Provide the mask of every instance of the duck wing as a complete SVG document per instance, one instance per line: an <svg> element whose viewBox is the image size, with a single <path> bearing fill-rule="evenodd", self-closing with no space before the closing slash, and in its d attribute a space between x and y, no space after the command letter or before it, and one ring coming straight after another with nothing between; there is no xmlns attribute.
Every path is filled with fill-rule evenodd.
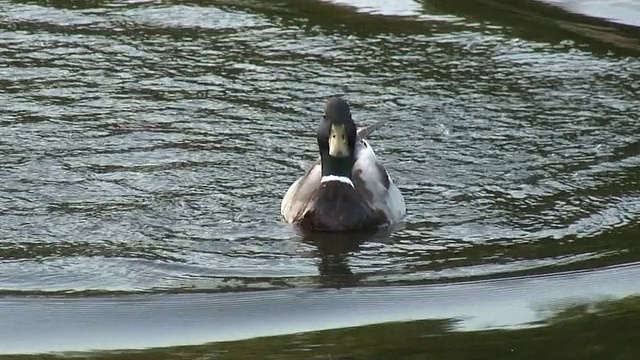
<svg viewBox="0 0 640 360"><path fill-rule="evenodd" d="M372 207L380 210L384 212L391 223L399 222L406 215L406 210L404 200L399 190L392 180L384 167L379 161L373 150L366 140L362 139L356 144L356 159L352 174L354 185L361 195L368 203Z"/></svg>
<svg viewBox="0 0 640 360"><path fill-rule="evenodd" d="M311 204L311 200L317 192L319 188L321 179L321 164L319 158L302 177L299 178L290 186L281 203L281 214L287 222L291 223L302 217L305 213L307 209Z"/></svg>

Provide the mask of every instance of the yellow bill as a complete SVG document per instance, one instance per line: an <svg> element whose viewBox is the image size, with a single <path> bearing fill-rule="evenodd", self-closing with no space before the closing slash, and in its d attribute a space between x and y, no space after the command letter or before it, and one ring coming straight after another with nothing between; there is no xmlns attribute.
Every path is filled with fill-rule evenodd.
<svg viewBox="0 0 640 360"><path fill-rule="evenodd" d="M331 126L331 130L329 140L329 154L334 157L345 157L349 155L349 151L347 133L345 125L335 125L335 124Z"/></svg>

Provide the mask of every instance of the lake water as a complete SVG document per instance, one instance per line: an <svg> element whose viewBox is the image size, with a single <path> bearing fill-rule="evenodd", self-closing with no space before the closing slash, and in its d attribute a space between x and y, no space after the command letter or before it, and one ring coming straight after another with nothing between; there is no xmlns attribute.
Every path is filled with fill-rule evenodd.
<svg viewBox="0 0 640 360"><path fill-rule="evenodd" d="M548 1L552 5L522 1L252 1L0 1L0 354L87 351L98 358L361 359L399 358L422 359L429 353L455 360L454 348L427 342L456 343L461 359L498 340L521 338L519 348L560 349L564 338L576 339L576 350L601 339L603 345L581 358L634 354L631 342L614 342L638 330L640 307L640 32L633 20L640 11L634 1L616 1L617 16L602 2ZM337 94L347 97L358 125L387 120L369 141L405 196L408 214L403 228L390 235L302 237L279 218L280 200L290 185L317 156L315 130L327 97ZM525 359L540 353L509 351L491 358ZM593 321L605 332L588 334L580 321ZM535 344L527 331L539 331L550 343ZM404 334L375 342L378 334ZM542 358L566 358L557 350ZM581 316L561 317L572 310Z"/></svg>

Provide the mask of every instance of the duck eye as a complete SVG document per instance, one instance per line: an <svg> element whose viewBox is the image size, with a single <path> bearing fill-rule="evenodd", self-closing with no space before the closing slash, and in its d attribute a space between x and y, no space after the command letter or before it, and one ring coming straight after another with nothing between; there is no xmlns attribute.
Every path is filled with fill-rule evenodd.
<svg viewBox="0 0 640 360"><path fill-rule="evenodd" d="M336 134L334 134L333 133L332 138L336 138Z"/></svg>

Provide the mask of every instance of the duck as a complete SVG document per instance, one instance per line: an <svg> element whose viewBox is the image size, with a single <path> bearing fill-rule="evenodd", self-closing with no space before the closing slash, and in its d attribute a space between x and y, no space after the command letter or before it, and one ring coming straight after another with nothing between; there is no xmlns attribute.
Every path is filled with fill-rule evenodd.
<svg viewBox="0 0 640 360"><path fill-rule="evenodd" d="M300 177L289 187L281 202L281 216L288 223L297 225L301 229L316 232L364 231L385 228L401 223L406 215L405 201L400 191L366 139L375 130L384 125L383 121L358 129L351 115L350 107L347 101L340 97L331 97L325 102L324 113L316 131L319 159Z"/></svg>

